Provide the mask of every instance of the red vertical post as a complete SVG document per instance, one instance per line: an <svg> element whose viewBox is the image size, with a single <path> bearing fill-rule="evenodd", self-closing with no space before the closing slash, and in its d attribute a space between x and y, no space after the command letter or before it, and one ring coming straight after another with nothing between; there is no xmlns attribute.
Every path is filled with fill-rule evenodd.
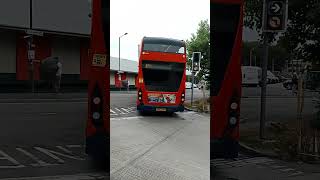
<svg viewBox="0 0 320 180"><path fill-rule="evenodd" d="M89 57L89 68L88 101L88 115L86 131L86 152L95 159L101 162L109 168L110 136L110 99L109 86L110 82L109 73L109 62L110 57L109 52L109 20L108 20L110 12L109 5L109 1L103 0L94 0L92 3L92 18L91 41Z"/></svg>
<svg viewBox="0 0 320 180"><path fill-rule="evenodd" d="M239 130L240 110L241 88L241 54L243 19L243 8L244 0L211 0L210 5L211 15L210 19L211 29L210 46L211 64L211 87L210 91L211 101L211 118L210 143L211 159L218 158L233 158L238 156L239 146Z"/></svg>

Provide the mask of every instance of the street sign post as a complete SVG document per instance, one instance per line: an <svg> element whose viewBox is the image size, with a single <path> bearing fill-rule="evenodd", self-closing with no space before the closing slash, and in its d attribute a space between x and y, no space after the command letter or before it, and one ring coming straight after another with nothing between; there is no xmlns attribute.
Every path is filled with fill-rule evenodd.
<svg viewBox="0 0 320 180"><path fill-rule="evenodd" d="M260 139L264 139L265 137L265 133L266 111L266 104L267 82L267 75L268 59L269 43L270 33L274 33L283 32L286 30L288 14L288 0L264 0L263 11L263 17L262 21L263 26L262 26L264 42L264 54L262 66L262 84L261 89L260 124Z"/></svg>
<svg viewBox="0 0 320 180"><path fill-rule="evenodd" d="M283 32L285 31L287 26L288 10L288 0L264 0L263 15L263 31L266 32Z"/></svg>
<svg viewBox="0 0 320 180"><path fill-rule="evenodd" d="M194 77L196 72L200 70L201 53L202 52L193 52L192 59L192 80L191 95L191 107L193 104L193 97L194 81Z"/></svg>

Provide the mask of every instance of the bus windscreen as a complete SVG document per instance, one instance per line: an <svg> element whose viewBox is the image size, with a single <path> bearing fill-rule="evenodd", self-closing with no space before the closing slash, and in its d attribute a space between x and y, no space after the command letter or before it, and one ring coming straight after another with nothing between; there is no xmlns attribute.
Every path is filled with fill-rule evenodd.
<svg viewBox="0 0 320 180"><path fill-rule="evenodd" d="M185 47L183 46L168 44L149 44L145 43L143 47L144 52L145 51L158 52L170 53L183 54L185 53Z"/></svg>
<svg viewBox="0 0 320 180"><path fill-rule="evenodd" d="M177 92L179 89L182 79L184 71L185 65L184 63L168 62L161 62L144 60L142 63L142 69L145 86L148 91L152 91L173 92Z"/></svg>

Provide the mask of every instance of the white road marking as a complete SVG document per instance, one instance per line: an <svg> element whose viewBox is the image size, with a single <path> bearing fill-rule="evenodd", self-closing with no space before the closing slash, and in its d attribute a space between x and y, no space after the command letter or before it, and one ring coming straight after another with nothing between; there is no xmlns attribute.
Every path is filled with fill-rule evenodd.
<svg viewBox="0 0 320 180"><path fill-rule="evenodd" d="M61 146L56 146L57 148L61 150L70 154L72 154L72 151L69 150Z"/></svg>
<svg viewBox="0 0 320 180"><path fill-rule="evenodd" d="M120 110L117 108L113 108L116 110L120 112L120 114L127 114L125 113L124 113Z"/></svg>
<svg viewBox="0 0 320 180"><path fill-rule="evenodd" d="M128 109L122 108L121 107L122 110L127 112L128 113L132 112L127 110Z"/></svg>
<svg viewBox="0 0 320 180"><path fill-rule="evenodd" d="M11 166L13 165L9 166L0 166L0 169L17 168L21 168L25 167L25 166L21 164L16 160L4 152L0 150L0 160L5 160L9 161L13 164L15 165Z"/></svg>
<svg viewBox="0 0 320 180"><path fill-rule="evenodd" d="M295 171L295 169L289 168L285 169L280 169L280 171L284 172Z"/></svg>
<svg viewBox="0 0 320 180"><path fill-rule="evenodd" d="M286 166L279 165L276 165L272 166L269 167L276 169L282 168L285 168Z"/></svg>
<svg viewBox="0 0 320 180"><path fill-rule="evenodd" d="M17 148L15 149L19 151L30 158L37 163L32 163L31 165L36 167L39 166L49 166L54 164L50 164L45 162L41 160L37 157L33 155L29 152L21 148Z"/></svg>
<svg viewBox="0 0 320 180"><path fill-rule="evenodd" d="M141 116L135 116L131 117L124 117L114 118L110 118L111 121L116 121L125 120L138 119L143 117Z"/></svg>
<svg viewBox="0 0 320 180"><path fill-rule="evenodd" d="M56 160L60 163L62 163L66 162L57 156L55 155L61 155L59 156L66 157L71 159L80 160L85 160L84 158L73 156L65 154L63 154L59 152L54 151L47 149L39 147L33 147L37 150L47 155Z"/></svg>
<svg viewBox="0 0 320 180"><path fill-rule="evenodd" d="M298 176L304 174L303 172L299 171L296 172L291 174L290 173L289 177L296 176Z"/></svg>
<svg viewBox="0 0 320 180"><path fill-rule="evenodd" d="M97 179L102 180L107 179L105 178L109 176L107 174L97 173L93 173L89 174L82 174L66 175L48 176L30 177L11 178L6 178L0 179L1 180L44 180L42 179L51 180L99 180Z"/></svg>
<svg viewBox="0 0 320 180"><path fill-rule="evenodd" d="M111 111L110 115L119 115L111 109L110 108L110 113Z"/></svg>

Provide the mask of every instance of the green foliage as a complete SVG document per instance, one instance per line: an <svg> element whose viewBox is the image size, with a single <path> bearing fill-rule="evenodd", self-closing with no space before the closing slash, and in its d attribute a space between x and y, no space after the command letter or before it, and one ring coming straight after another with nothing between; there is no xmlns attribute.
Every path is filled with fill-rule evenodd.
<svg viewBox="0 0 320 180"><path fill-rule="evenodd" d="M320 1L316 0L289 0L289 10L288 15L289 21L287 31L281 35L278 43L281 47L285 48L287 52L291 54L291 58L296 59L302 59L306 61L310 61L314 62L319 61L320 57L320 51L318 50L320 47ZM262 39L261 24L262 26L262 18L263 0L245 0L245 19L244 24L245 26L257 31ZM275 40L277 36L273 36L273 40Z"/></svg>
<svg viewBox="0 0 320 180"><path fill-rule="evenodd" d="M201 52L203 57L200 64L201 68L200 72L197 74L197 78L195 79L201 79L202 76L209 73L210 64L209 66L210 53L210 49L209 45L210 39L210 27L208 23L208 20L203 20L198 24L198 28L196 34L192 34L190 39L186 40L187 48L188 61L187 66L190 70L191 68L191 63L192 53L195 52Z"/></svg>

